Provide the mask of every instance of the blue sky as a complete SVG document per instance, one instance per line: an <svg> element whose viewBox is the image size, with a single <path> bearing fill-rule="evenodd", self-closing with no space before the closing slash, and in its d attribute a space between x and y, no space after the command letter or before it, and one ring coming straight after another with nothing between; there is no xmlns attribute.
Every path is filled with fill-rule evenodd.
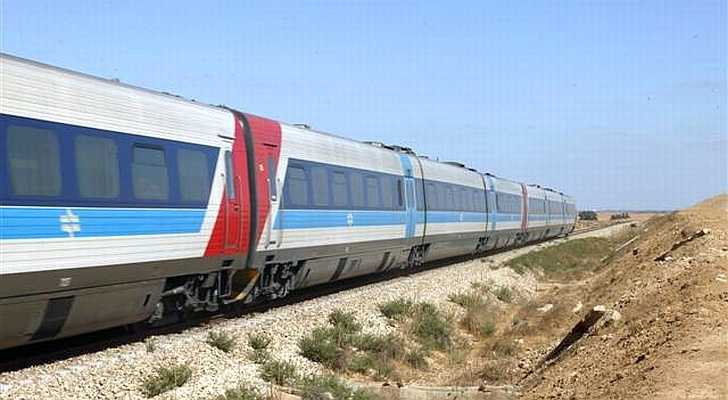
<svg viewBox="0 0 728 400"><path fill-rule="evenodd" d="M0 48L3 52L149 88L171 92L213 104L220 104L289 122L305 122L315 128L355 139L409 145L422 154L452 160L506 177L553 186L575 196L581 208L669 209L683 207L728 189L726 93L726 1L423 2L243 2L157 1L153 2L43 1L1 0Z"/></svg>

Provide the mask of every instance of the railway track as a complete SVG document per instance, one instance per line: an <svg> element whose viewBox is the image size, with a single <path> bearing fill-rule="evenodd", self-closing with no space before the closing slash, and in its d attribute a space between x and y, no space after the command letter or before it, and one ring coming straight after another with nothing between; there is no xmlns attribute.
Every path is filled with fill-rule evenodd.
<svg viewBox="0 0 728 400"><path fill-rule="evenodd" d="M187 329L213 324L221 320L235 318L297 303L319 297L403 276L411 275L452 264L511 251L516 248L511 247L472 256L468 255L431 262L416 270L395 270L380 274L374 274L326 284L299 292L295 291L285 298L261 303L241 306L233 305L217 313L206 313L198 314L184 321L161 327L136 330L126 327L119 327L62 339L23 346L0 351L0 373L14 371L122 346L141 341L148 337L182 332ZM601 226L577 229L568 235L573 237L627 222L620 222ZM534 242L531 246L545 242Z"/></svg>

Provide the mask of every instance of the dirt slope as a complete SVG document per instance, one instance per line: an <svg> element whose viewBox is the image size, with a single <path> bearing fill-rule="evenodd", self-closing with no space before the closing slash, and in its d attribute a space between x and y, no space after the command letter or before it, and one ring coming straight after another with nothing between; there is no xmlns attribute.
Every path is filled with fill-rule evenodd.
<svg viewBox="0 0 728 400"><path fill-rule="evenodd" d="M728 195L724 194L705 201L687 210L653 219L642 227L639 238L617 255L610 267L577 288L565 288L563 295L581 297L586 305L603 304L620 312L621 320L598 329L590 336L583 339L557 362L530 381L531 386L523 389L523 399L550 399L554 398L577 399L728 399ZM672 246L701 229L708 229L709 233L674 250L662 261L653 261Z"/></svg>

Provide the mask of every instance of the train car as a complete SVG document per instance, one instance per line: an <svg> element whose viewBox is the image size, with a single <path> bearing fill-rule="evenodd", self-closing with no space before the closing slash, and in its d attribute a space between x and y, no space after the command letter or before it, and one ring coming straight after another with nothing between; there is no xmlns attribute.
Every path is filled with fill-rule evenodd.
<svg viewBox="0 0 728 400"><path fill-rule="evenodd" d="M528 236L527 241L532 242L542 240L546 237L546 232L548 229L548 216L546 207L547 201L546 191L537 185L526 185L527 199L527 218L528 222L527 229Z"/></svg>
<svg viewBox="0 0 728 400"><path fill-rule="evenodd" d="M487 218L483 177L459 163L447 162L442 163L427 159L421 159L424 180L418 187L424 186L424 193L417 192L422 204L420 210L424 210L424 221L426 225L422 251L427 261L480 252L483 248L487 236L486 229Z"/></svg>
<svg viewBox="0 0 728 400"><path fill-rule="evenodd" d="M574 231L576 223L577 217L576 204L574 198L568 195L562 194L562 199L564 203L564 216L565 214L564 228L562 232L564 234L568 234Z"/></svg>
<svg viewBox="0 0 728 400"><path fill-rule="evenodd" d="M0 309L0 348L163 317L170 309L217 309L220 299L230 292L230 272L244 265L250 241L251 208L248 199L247 161L242 129L232 112L1 54L0 123ZM231 186L237 182L238 186L233 194Z"/></svg>
<svg viewBox="0 0 728 400"><path fill-rule="evenodd" d="M399 146L359 142L222 107L207 105L6 55L0 54L0 315L0 349L128 324L160 324L183 318L188 311L215 311L229 303L263 301L287 295L292 290L397 268L415 268L427 261L477 253L571 232L576 218L574 199L549 189L532 190L532 198L544 200L543 222L529 217L529 186L472 170L461 164L436 162Z"/></svg>
<svg viewBox="0 0 728 400"><path fill-rule="evenodd" d="M544 189L545 194L547 219L544 239L553 238L564 233L565 229L566 221L564 213L564 203L562 194L550 188Z"/></svg>
<svg viewBox="0 0 728 400"><path fill-rule="evenodd" d="M488 220L489 224L488 235L489 249L494 249L512 246L525 242L527 225L526 212L524 201L525 186L520 183L485 173L485 178L489 208Z"/></svg>
<svg viewBox="0 0 728 400"><path fill-rule="evenodd" d="M364 143L314 131L304 127L282 124L281 151L276 173L269 178L278 193L270 198L271 212L265 223L253 265L262 276L262 283L255 286L252 298L262 295L283 296L290 290L400 267L407 264L411 248L421 242L425 225L417 225L416 182L423 177L416 157L380 145Z"/></svg>

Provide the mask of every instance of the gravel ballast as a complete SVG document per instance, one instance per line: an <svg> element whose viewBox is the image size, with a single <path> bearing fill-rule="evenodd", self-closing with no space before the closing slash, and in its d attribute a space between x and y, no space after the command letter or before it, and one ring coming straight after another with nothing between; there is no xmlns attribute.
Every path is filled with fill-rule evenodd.
<svg viewBox="0 0 728 400"><path fill-rule="evenodd" d="M210 399L243 382L263 389L267 384L259 377L258 366L248 357L251 350L247 342L248 335L264 333L273 338L268 348L274 358L291 362L303 373L313 374L322 371L322 366L299 356L298 340L316 327L327 323L328 314L335 309L354 312L367 333L378 334L388 333L392 328L378 310L378 304L402 297L417 301L428 301L445 308L454 306L446 300L449 294L470 289L472 282L489 282L495 286L508 286L519 298L528 299L535 295L536 281L530 274L522 276L507 268L498 267L515 256L571 239L561 239L442 267L321 297L259 313L228 320L217 320L207 326L189 329L181 333L148 338L144 341L9 373L0 374L0 399L26 400L35 399L51 400L70 399L146 399L140 388L142 381L160 367L175 364L185 364L192 368L192 377L182 386L160 395L154 399ZM238 338L233 351L226 353L206 343L210 331L223 331ZM572 238L607 236L624 227L620 225L579 235ZM154 346L146 345L151 340Z"/></svg>

